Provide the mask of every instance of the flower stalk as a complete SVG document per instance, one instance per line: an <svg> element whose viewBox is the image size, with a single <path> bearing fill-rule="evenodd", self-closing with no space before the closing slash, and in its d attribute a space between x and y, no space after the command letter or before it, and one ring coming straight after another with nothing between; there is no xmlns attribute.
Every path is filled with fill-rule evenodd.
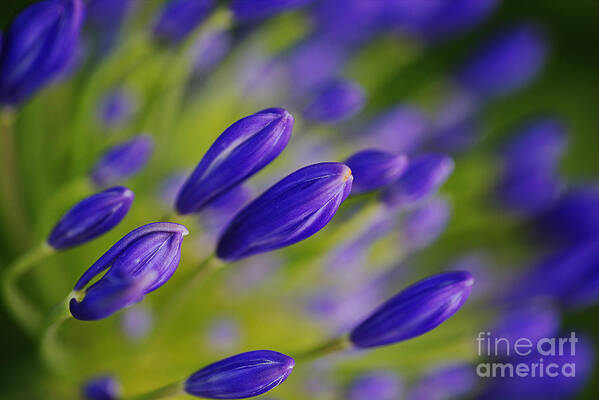
<svg viewBox="0 0 599 400"><path fill-rule="evenodd" d="M309 362L326 356L335 353L343 351L351 347L351 344L347 336L342 336L327 341L317 346L294 357L296 361L303 362Z"/></svg>
<svg viewBox="0 0 599 400"><path fill-rule="evenodd" d="M69 304L71 299L79 297L79 292L71 292L67 297L52 310L46 322L44 330L41 336L39 351L43 360L49 369L60 372L65 371L68 363L66 358L65 351L58 338L58 332L64 322L73 317L69 310Z"/></svg>

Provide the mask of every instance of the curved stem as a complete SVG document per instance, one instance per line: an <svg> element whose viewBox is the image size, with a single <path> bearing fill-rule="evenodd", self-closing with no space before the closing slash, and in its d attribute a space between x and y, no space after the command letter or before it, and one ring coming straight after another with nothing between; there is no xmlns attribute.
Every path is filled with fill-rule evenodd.
<svg viewBox="0 0 599 400"><path fill-rule="evenodd" d="M26 330L28 334L33 335L40 329L42 318L40 311L22 294L17 285L18 280L21 276L46 257L54 252L53 248L49 246L45 241L43 243L20 257L4 271L2 278L2 291L3 297L8 309L13 315L19 324Z"/></svg>
<svg viewBox="0 0 599 400"><path fill-rule="evenodd" d="M64 350L58 339L58 332L64 321L72 317L69 310L70 299L74 297L74 293L71 293L66 299L54 308L48 319L41 337L40 347L40 351L42 358L49 368L60 372L65 370L67 362Z"/></svg>
<svg viewBox="0 0 599 400"><path fill-rule="evenodd" d="M343 336L325 342L319 345L314 348L304 352L294 357L295 361L303 362L312 361L330 354L342 351L350 347L350 342L347 337Z"/></svg>
<svg viewBox="0 0 599 400"><path fill-rule="evenodd" d="M155 400L167 398L184 393L183 382L176 382L143 394L127 397L123 400Z"/></svg>
<svg viewBox="0 0 599 400"><path fill-rule="evenodd" d="M0 114L0 198L4 212L3 215L5 225L10 227L11 231L9 237L13 243L13 248L21 249L26 247L29 240L28 231L28 223L23 201L22 184L19 174L14 130L15 112L13 108L1 108Z"/></svg>

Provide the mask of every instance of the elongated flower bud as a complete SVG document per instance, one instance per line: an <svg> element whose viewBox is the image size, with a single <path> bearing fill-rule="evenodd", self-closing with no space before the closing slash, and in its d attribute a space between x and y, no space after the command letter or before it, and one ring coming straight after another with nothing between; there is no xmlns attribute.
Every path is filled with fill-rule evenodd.
<svg viewBox="0 0 599 400"><path fill-rule="evenodd" d="M318 91L315 98L306 108L304 112L304 117L311 121L323 123L334 123L341 122L351 117L362 109L365 103L365 96L362 88L351 81L337 80L326 85Z"/></svg>
<svg viewBox="0 0 599 400"><path fill-rule="evenodd" d="M463 305L470 293L474 280L470 273L463 271L456 271L438 274L418 282L407 288L389 300L376 310L350 333L350 340L356 347L367 348L387 345L406 340L423 334L435 328L454 314Z"/></svg>
<svg viewBox="0 0 599 400"><path fill-rule="evenodd" d="M270 108L241 119L225 130L217 139L202 159L177 196L176 207L179 214L186 214L200 211L206 205L262 169L278 156L283 150L290 139L294 121L293 117L286 110L279 108Z"/></svg>
<svg viewBox="0 0 599 400"><path fill-rule="evenodd" d="M82 395L87 400L116 400L121 398L122 389L120 384L113 376L107 375L95 377L87 381L82 388Z"/></svg>
<svg viewBox="0 0 599 400"><path fill-rule="evenodd" d="M450 218L451 212L451 207L445 199L441 198L431 198L428 202L406 214L402 222L402 243L407 250L414 251L422 249L434 242L444 231Z"/></svg>
<svg viewBox="0 0 599 400"><path fill-rule="evenodd" d="M446 180L452 172L454 168L454 162L450 157L440 154L426 154L411 159L407 169L396 182L387 187L383 194L383 199L389 206L410 206L415 204L435 193Z"/></svg>
<svg viewBox="0 0 599 400"><path fill-rule="evenodd" d="M142 300L144 295L156 289L165 283L174 273L179 263L181 246L184 236L189 233L183 225L165 222L148 224L134 230L125 236L114 245L85 272L73 288L77 296L70 301L70 311L75 318L82 320L95 320L107 317L119 310ZM109 269L99 280L87 288L83 294L83 298L79 300L84 288L95 277L107 269Z"/></svg>
<svg viewBox="0 0 599 400"><path fill-rule="evenodd" d="M352 194L357 194L379 189L398 179L404 171L408 164L407 157L403 155L397 155L378 150L371 149L358 152L347 159L343 162L351 168L354 179L352 186Z"/></svg>
<svg viewBox="0 0 599 400"><path fill-rule="evenodd" d="M171 45L175 45L186 39L210 14L214 7L214 0L170 0L163 8L155 22L153 28L153 35L156 40Z"/></svg>
<svg viewBox="0 0 599 400"><path fill-rule="evenodd" d="M243 0L233 0L231 3L231 9L237 21L244 22L259 20L270 17L279 13L301 7L307 5L314 0L255 0L251 1Z"/></svg>
<svg viewBox="0 0 599 400"><path fill-rule="evenodd" d="M235 216L220 238L217 247L217 256L223 260L232 261L255 254L287 246L307 238L323 228L332 218L340 205L350 193L353 179L351 171L346 165L339 163L321 163L305 167L291 174L277 183L248 205Z"/></svg>
<svg viewBox="0 0 599 400"><path fill-rule="evenodd" d="M83 16L83 5L81 0L47 0L33 4L18 15L5 33L1 37L0 52L0 105L19 105L59 75L66 66L73 55L79 34Z"/></svg>
<svg viewBox="0 0 599 400"><path fill-rule="evenodd" d="M267 350L257 350L236 355L210 365L198 371L189 377L185 383L185 392L191 395L211 399L239 399L253 397L267 392L274 388L287 379L295 364L292 358L278 352Z"/></svg>
<svg viewBox="0 0 599 400"><path fill-rule="evenodd" d="M110 92L103 98L98 111L99 120L105 128L113 128L124 125L131 120L136 107L136 103L131 93L123 89L117 89Z"/></svg>
<svg viewBox="0 0 599 400"><path fill-rule="evenodd" d="M134 193L126 187L113 187L84 199L78 203L63 216L54 228L48 238L48 244L55 249L64 249L85 243L101 235L115 227L124 217L129 210L134 198Z"/></svg>
<svg viewBox="0 0 599 400"><path fill-rule="evenodd" d="M394 400L402 398L404 384L401 378L395 374L389 371L379 371L365 374L356 378L351 384L348 390L346 399L350 400Z"/></svg>
<svg viewBox="0 0 599 400"><path fill-rule="evenodd" d="M113 184L123 180L133 175L143 168L151 155L154 146L152 137L148 135L141 135L113 147L106 152L95 165L91 172L91 180L98 186L104 186Z"/></svg>
<svg viewBox="0 0 599 400"><path fill-rule="evenodd" d="M544 36L537 29L531 26L524 25L504 32L494 38L476 53L462 67L458 74L458 80L464 88L481 97L492 97L506 95L524 87L536 77L545 63L548 51Z"/></svg>

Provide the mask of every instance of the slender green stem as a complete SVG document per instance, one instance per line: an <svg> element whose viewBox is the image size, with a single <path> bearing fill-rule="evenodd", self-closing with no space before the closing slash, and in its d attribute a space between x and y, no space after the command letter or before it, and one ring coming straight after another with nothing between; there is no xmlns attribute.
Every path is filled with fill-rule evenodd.
<svg viewBox="0 0 599 400"><path fill-rule="evenodd" d="M123 400L156 400L163 399L179 395L184 393L183 382L176 382L157 389L143 394L127 397Z"/></svg>
<svg viewBox="0 0 599 400"><path fill-rule="evenodd" d="M4 222L6 227L10 227L10 233L9 238L13 243L13 248L19 249L26 248L29 240L27 216L24 207L22 181L20 177L18 166L14 127L15 115L14 109L10 108L2 108L0 111L0 200L2 204Z"/></svg>
<svg viewBox="0 0 599 400"><path fill-rule="evenodd" d="M183 286L178 289L171 299L168 300L161 311L160 319L162 325L167 326L166 322L173 318L191 295L196 292L197 288L201 285L210 274L225 265L217 259L214 255L210 255L203 260L184 280Z"/></svg>
<svg viewBox="0 0 599 400"><path fill-rule="evenodd" d="M42 358L48 367L57 372L62 372L66 370L67 362L67 358L64 349L59 340L58 336L58 332L64 321L72 317L69 310L69 305L71 298L76 297L75 292L66 297L64 301L57 305L50 314L48 318L41 338L40 347L40 351Z"/></svg>
<svg viewBox="0 0 599 400"><path fill-rule="evenodd" d="M350 343L347 337L343 336L325 342L322 344L314 348L304 352L294 357L297 362L303 362L312 361L330 354L342 351L350 347Z"/></svg>
<svg viewBox="0 0 599 400"><path fill-rule="evenodd" d="M43 243L21 256L3 272L2 281L2 294L7 307L21 326L31 335L35 335L40 328L42 321L42 316L40 312L21 292L18 287L18 281L21 276L49 255L55 251L45 241Z"/></svg>

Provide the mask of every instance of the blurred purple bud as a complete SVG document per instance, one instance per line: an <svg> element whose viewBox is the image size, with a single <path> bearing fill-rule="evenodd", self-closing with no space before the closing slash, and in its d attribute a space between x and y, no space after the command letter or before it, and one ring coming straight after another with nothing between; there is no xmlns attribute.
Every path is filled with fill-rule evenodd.
<svg viewBox="0 0 599 400"><path fill-rule="evenodd" d="M195 74L205 74L211 71L227 56L232 45L232 39L230 31L219 29L213 29L201 35L195 45L194 54L194 64L193 68Z"/></svg>
<svg viewBox="0 0 599 400"><path fill-rule="evenodd" d="M387 187L382 194L382 198L385 203L390 206L400 206L404 207L413 206L426 199L437 192L439 188L443 185L453 171L454 167L453 159L448 156L441 154L426 154L412 158L407 169L398 180Z"/></svg>
<svg viewBox="0 0 599 400"><path fill-rule="evenodd" d="M378 371L365 374L357 377L350 385L346 398L349 400L396 400L402 398L403 386L402 380L394 373L383 371Z"/></svg>
<svg viewBox="0 0 599 400"><path fill-rule="evenodd" d="M426 203L411 211L404 216L402 226L402 243L411 251L415 251L423 249L433 243L444 231L449 221L451 214L451 210L450 206L446 200L442 198L433 198Z"/></svg>
<svg viewBox="0 0 599 400"><path fill-rule="evenodd" d="M271 390L286 380L294 367L295 363L292 358L278 352L267 350L257 350L236 355L210 365L196 372L185 381L185 392L191 395L211 399L239 399L257 396Z"/></svg>
<svg viewBox="0 0 599 400"><path fill-rule="evenodd" d="M355 153L343 162L352 170L354 181L352 185L352 194L359 194L379 189L398 179L407 167L408 161L406 156L393 154L378 150L370 149Z"/></svg>
<svg viewBox="0 0 599 400"><path fill-rule="evenodd" d="M371 37L383 27L381 23L385 11L385 7L388 2L382 1L356 0L319 0L315 5L313 11L317 29L323 34L333 38L344 44L358 44L366 40Z"/></svg>
<svg viewBox="0 0 599 400"><path fill-rule="evenodd" d="M366 137L364 141L370 143L376 143L376 145L397 153L411 153L415 151L423 141L428 130L430 122L427 116L419 109L410 105L401 105L389 110L374 119L366 129Z"/></svg>
<svg viewBox="0 0 599 400"><path fill-rule="evenodd" d="M82 395L87 400L117 400L121 398L122 390L120 383L111 375L105 375L92 378L85 382L82 388Z"/></svg>
<svg viewBox="0 0 599 400"><path fill-rule="evenodd" d="M339 163L321 163L308 166L291 174L277 183L239 212L233 219L219 240L217 247L217 257L227 261L232 261L252 255L284 247L308 238L324 227L332 218L340 205L350 193L353 178L350 170L346 165Z"/></svg>
<svg viewBox="0 0 599 400"><path fill-rule="evenodd" d="M579 243L588 239L599 237L599 186L594 185L592 186L582 186L576 187L567 192L550 208L546 212L542 213L536 221L537 230L544 236L554 239L558 242L563 243Z"/></svg>
<svg viewBox="0 0 599 400"><path fill-rule="evenodd" d="M247 22L261 20L289 10L291 10L306 6L314 0L250 0L231 0L231 9L236 20L240 22Z"/></svg>
<svg viewBox="0 0 599 400"><path fill-rule="evenodd" d="M515 356L518 354L510 354L514 351L506 345L504 339L510 344L516 343L517 339L524 338L530 340L534 347L540 339L553 337L558 333L561 322L561 316L557 310L547 304L540 303L534 304L519 304L513 308L509 309L497 320L489 331L491 335L489 339L494 343L498 343L494 349L493 356Z"/></svg>
<svg viewBox="0 0 599 400"><path fill-rule="evenodd" d="M45 0L33 4L20 13L1 36L0 52L0 105L18 106L60 75L61 71L66 67L73 54L78 40L84 12L84 7L81 0Z"/></svg>
<svg viewBox="0 0 599 400"><path fill-rule="evenodd" d="M236 320L231 318L220 317L212 321L207 328L207 347L220 351L229 352L235 349L238 345L240 341L240 327Z"/></svg>
<svg viewBox="0 0 599 400"><path fill-rule="evenodd" d="M507 95L524 87L537 77L545 63L548 51L548 47L544 35L534 27L529 25L522 25L503 32L495 37L463 64L457 74L457 79L465 89L480 97L494 97Z"/></svg>
<svg viewBox="0 0 599 400"><path fill-rule="evenodd" d="M572 399L586 385L592 373L595 353L590 340L584 337L577 337L573 332L567 337L553 338L555 343L565 341L564 351L543 351L542 354L534 348L530 355L513 357L508 365L540 365L544 372L533 374L527 369L527 373L512 374L506 373L490 377L490 383L485 391L476 398L483 400L494 400L515 399L538 400L554 399L559 400Z"/></svg>
<svg viewBox="0 0 599 400"><path fill-rule="evenodd" d="M424 375L414 386L407 396L407 400L445 400L463 398L469 398L476 388L478 381L474 366L466 363L456 363L438 367Z"/></svg>
<svg viewBox="0 0 599 400"><path fill-rule="evenodd" d="M241 119L225 130L217 139L204 156L179 193L176 202L177 211L181 214L187 214L199 211L216 198L244 181L266 166L281 153L289 141L293 127L294 119L286 110L279 108L270 108Z"/></svg>
<svg viewBox="0 0 599 400"><path fill-rule="evenodd" d="M478 115L480 106L476 99L464 93L459 93L451 97L442 105L433 123L433 140L436 147L444 151L454 152L464 150L470 147L476 143L480 129L480 123Z"/></svg>
<svg viewBox="0 0 599 400"><path fill-rule="evenodd" d="M389 300L376 310L350 333L350 340L357 348L368 348L388 345L422 335L438 326L458 311L469 296L474 280L468 272L460 271L442 273L420 281L405 289Z"/></svg>
<svg viewBox="0 0 599 400"><path fill-rule="evenodd" d="M139 305L126 309L122 315L121 324L121 329L127 338L134 341L138 341L146 337L153 327L153 317L150 309L140 304Z"/></svg>
<svg viewBox="0 0 599 400"><path fill-rule="evenodd" d="M170 207L175 205L177 195L185 183L190 173L189 171L179 171L170 174L164 179L159 188L159 194L161 199L164 203Z"/></svg>
<svg viewBox="0 0 599 400"><path fill-rule="evenodd" d="M152 137L148 135L140 135L123 143L114 146L104 153L95 165L90 173L93 183L97 186L105 186L113 184L131 177L144 167L153 151L154 145Z"/></svg>
<svg viewBox="0 0 599 400"><path fill-rule="evenodd" d="M88 0L86 7L86 16L85 25L87 29L90 29L98 55L104 55L112 49L117 39L124 21L138 0Z"/></svg>
<svg viewBox="0 0 599 400"><path fill-rule="evenodd" d="M347 80L336 80L324 85L321 89L317 91L313 101L304 109L304 117L311 121L323 123L336 123L341 122L350 118L362 109L366 101L363 89L355 83Z"/></svg>
<svg viewBox="0 0 599 400"><path fill-rule="evenodd" d="M114 245L85 272L74 287L75 297L70 302L70 311L75 318L81 320L97 320L107 317L120 310L142 300L143 296L162 286L174 273L179 263L181 247L183 237L189 233L184 226L174 223L163 222L147 224L134 230L125 236ZM109 269L100 279L84 290L91 280L107 269Z"/></svg>
<svg viewBox="0 0 599 400"><path fill-rule="evenodd" d="M107 128L114 128L120 126L129 122L136 108L135 100L129 91L121 89L117 89L110 92L102 99L99 109L99 118L101 123Z"/></svg>
<svg viewBox="0 0 599 400"><path fill-rule="evenodd" d="M214 7L214 0L169 0L167 4L162 9L154 23L152 32L155 40L170 45L177 45L188 37L210 14Z"/></svg>
<svg viewBox="0 0 599 400"><path fill-rule="evenodd" d="M134 198L134 193L126 187L113 187L93 195L79 202L64 215L55 226L48 238L48 244L58 250L80 245L100 236L115 227L125 216L129 210Z"/></svg>

